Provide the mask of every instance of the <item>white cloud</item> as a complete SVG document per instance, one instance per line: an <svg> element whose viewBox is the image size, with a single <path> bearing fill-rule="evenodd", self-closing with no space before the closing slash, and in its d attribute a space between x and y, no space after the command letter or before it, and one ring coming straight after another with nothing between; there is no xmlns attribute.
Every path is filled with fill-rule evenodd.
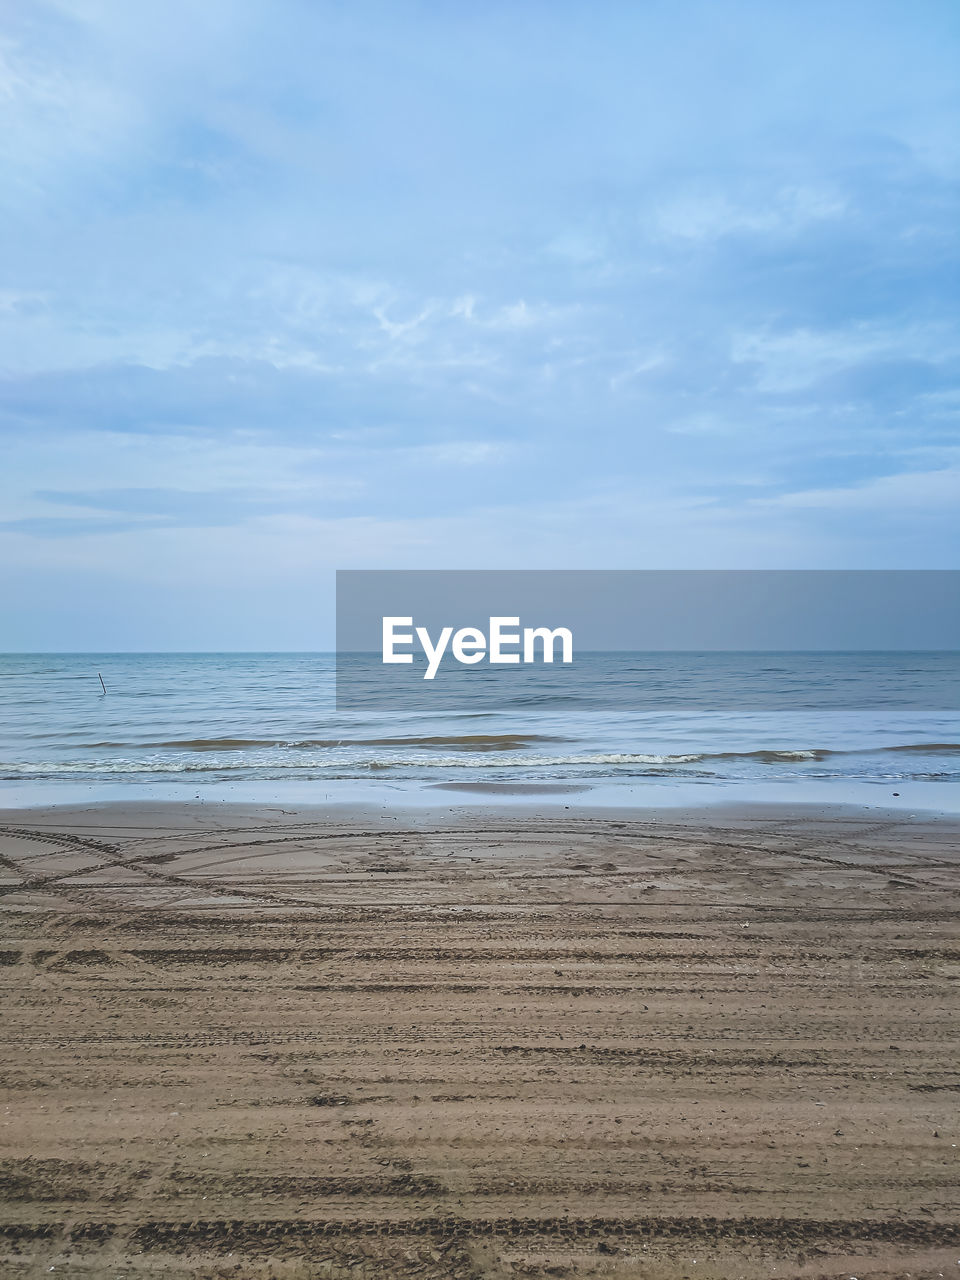
<svg viewBox="0 0 960 1280"><path fill-rule="evenodd" d="M502 442L490 441L473 441L465 440L438 444L418 446L404 451L415 460L442 465L465 466L469 467L503 461L511 451L510 447Z"/></svg>
<svg viewBox="0 0 960 1280"><path fill-rule="evenodd" d="M721 191L692 192L660 205L653 217L654 228L665 237L691 241L712 241L728 235L741 234L790 236L812 224L841 217L848 211L847 201L839 191L818 187L788 186L774 191L766 198L738 198Z"/></svg>
<svg viewBox="0 0 960 1280"><path fill-rule="evenodd" d="M886 516L894 516L903 512L922 512L942 509L949 513L960 510L960 467L908 472L879 477L858 485L801 490L772 497L753 499L755 505L790 509L827 510L850 512L873 512Z"/></svg>
<svg viewBox="0 0 960 1280"><path fill-rule="evenodd" d="M957 335L943 324L917 324L897 325L863 322L843 328L815 330L804 327L780 333L770 331L740 332L731 343L731 359L736 363L758 366L757 389L763 392L781 393L800 390L843 370L866 362L912 360L938 362L956 358L958 348Z"/></svg>
<svg viewBox="0 0 960 1280"><path fill-rule="evenodd" d="M65 432L40 441L25 435L5 441L6 466L0 473L0 490L6 519L52 513L50 506L32 497L34 491L100 491L151 488L194 494L247 490L265 498L294 497L308 492L320 496L342 493L345 485L356 492L363 485L359 478L330 475L330 468L339 455L329 448L244 438L237 432L232 437L164 434L146 435L101 431ZM65 514L62 506L54 514Z"/></svg>

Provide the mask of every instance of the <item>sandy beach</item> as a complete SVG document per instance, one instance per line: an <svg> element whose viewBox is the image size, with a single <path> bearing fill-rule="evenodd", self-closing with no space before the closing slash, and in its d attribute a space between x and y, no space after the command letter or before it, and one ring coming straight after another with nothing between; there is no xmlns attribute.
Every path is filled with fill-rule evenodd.
<svg viewBox="0 0 960 1280"><path fill-rule="evenodd" d="M151 804L4 811L0 818L2 910L0 1057L4 1086L0 1271L4 1276L325 1277L365 1276L930 1277L959 1274L960 849L957 820L852 809L569 810L558 797L520 808L366 810Z"/></svg>

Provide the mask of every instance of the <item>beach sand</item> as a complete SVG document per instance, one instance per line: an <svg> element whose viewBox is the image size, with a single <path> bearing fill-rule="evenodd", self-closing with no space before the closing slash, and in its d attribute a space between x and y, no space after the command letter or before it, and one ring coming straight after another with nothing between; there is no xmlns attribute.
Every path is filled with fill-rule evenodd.
<svg viewBox="0 0 960 1280"><path fill-rule="evenodd" d="M2 912L0 1059L5 1094L0 1159L0 1273L5 1277L514 1277L871 1277L960 1275L960 930L958 821L851 809L567 810L561 797L528 806L414 810L297 810L205 804L39 809L0 813Z"/></svg>

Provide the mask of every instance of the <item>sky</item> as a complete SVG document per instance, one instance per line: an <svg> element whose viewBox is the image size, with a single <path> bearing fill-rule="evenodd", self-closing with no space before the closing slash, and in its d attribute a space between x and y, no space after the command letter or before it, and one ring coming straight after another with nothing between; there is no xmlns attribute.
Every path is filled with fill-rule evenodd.
<svg viewBox="0 0 960 1280"><path fill-rule="evenodd" d="M960 279L960 9L953 0L775 3L626 0L388 0L228 0L4 0L0 23L0 650L324 649L332 642L335 568L952 568L960 566Z"/></svg>

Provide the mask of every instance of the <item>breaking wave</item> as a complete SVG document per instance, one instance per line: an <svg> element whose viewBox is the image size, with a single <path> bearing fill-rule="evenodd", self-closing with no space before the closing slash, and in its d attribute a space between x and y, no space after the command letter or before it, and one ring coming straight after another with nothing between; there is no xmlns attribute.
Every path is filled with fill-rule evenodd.
<svg viewBox="0 0 960 1280"><path fill-rule="evenodd" d="M313 739L290 743L269 739L190 739L137 745L137 754L99 758L0 762L0 775L7 778L67 775L158 775L280 772L365 772L395 770L568 769L642 770L653 773L705 774L690 767L738 761L763 765L818 763L833 757L901 754L938 756L960 753L960 744L917 743L861 749L758 749L739 751L661 753L643 752L586 752L554 755L524 749L534 744L570 741L541 735L470 735L368 739ZM395 753L365 753L363 747L393 748ZM138 754L150 746L162 749L155 755ZM99 743L102 750L115 744Z"/></svg>

